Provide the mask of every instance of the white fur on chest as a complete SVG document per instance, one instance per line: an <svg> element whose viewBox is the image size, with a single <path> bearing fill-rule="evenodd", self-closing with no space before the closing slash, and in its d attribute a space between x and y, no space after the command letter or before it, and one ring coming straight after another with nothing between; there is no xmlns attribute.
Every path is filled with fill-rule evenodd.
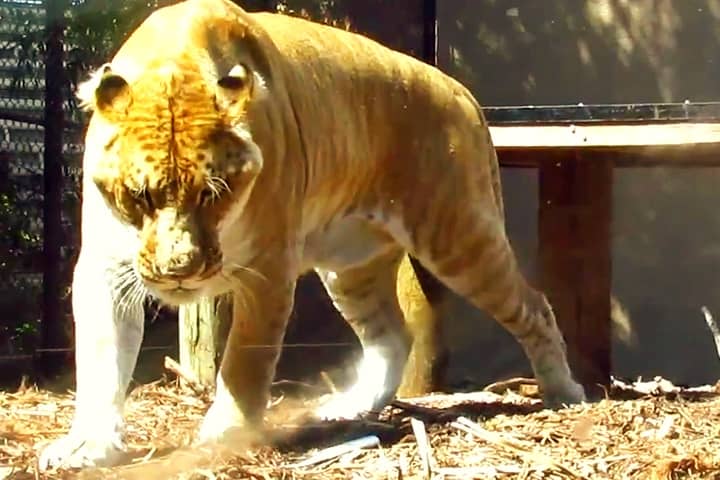
<svg viewBox="0 0 720 480"><path fill-rule="evenodd" d="M308 270L314 268L320 268L333 271L338 271L365 263L393 246L392 238L381 228L370 223L365 216L357 215L351 215L333 221L323 228L313 232L306 237L303 252L303 269Z"/></svg>

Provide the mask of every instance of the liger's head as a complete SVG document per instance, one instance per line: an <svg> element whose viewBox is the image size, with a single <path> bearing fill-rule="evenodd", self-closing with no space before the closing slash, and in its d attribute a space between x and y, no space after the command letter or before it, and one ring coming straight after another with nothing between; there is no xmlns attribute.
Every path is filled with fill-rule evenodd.
<svg viewBox="0 0 720 480"><path fill-rule="evenodd" d="M259 77L241 63L211 80L190 68L159 64L131 82L106 64L79 91L80 99L94 111L94 142L102 142L94 146L90 174L95 185L120 221L137 230L140 244L134 267L150 293L171 305L191 302L208 293L208 287L222 275L223 263L221 240L223 229L239 215L262 168L262 155L250 135L246 124L249 105L263 86Z"/></svg>

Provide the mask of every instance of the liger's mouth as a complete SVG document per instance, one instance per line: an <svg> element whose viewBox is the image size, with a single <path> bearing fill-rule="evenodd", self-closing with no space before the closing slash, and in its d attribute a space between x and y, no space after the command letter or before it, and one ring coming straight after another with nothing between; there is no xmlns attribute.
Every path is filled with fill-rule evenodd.
<svg viewBox="0 0 720 480"><path fill-rule="evenodd" d="M170 290L172 293L185 294L195 292L199 290L199 288L189 288L181 286L180 286Z"/></svg>
<svg viewBox="0 0 720 480"><path fill-rule="evenodd" d="M180 305L194 303L202 297L203 297L203 292L202 288L190 288L181 286L170 288L155 288L150 290L151 294L163 302L172 305Z"/></svg>

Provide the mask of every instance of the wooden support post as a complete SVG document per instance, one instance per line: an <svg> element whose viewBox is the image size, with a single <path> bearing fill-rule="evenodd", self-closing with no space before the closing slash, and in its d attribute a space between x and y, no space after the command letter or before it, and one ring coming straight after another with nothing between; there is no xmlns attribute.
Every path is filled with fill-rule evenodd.
<svg viewBox="0 0 720 480"><path fill-rule="evenodd" d="M181 307L179 311L179 353L181 366L188 371L192 372L195 377L202 385L213 386L222 356L232 315L232 302L230 296L223 296L213 299L205 299L195 304Z"/></svg>
<svg viewBox="0 0 720 480"><path fill-rule="evenodd" d="M559 325L566 339L570 364L577 379L584 385L590 397L603 393L597 384L608 385L611 368L611 339L610 316L611 270L612 159L589 158L592 153L581 154L574 151L556 152L545 153L539 165L540 199L539 212L539 257L541 285L554 309Z"/></svg>

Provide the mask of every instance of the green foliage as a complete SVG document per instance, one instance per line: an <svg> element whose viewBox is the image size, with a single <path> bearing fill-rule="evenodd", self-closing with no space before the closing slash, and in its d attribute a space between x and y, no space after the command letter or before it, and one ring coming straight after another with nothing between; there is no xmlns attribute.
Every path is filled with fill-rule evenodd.
<svg viewBox="0 0 720 480"><path fill-rule="evenodd" d="M21 208L15 191L11 188L5 188L0 193L0 225L4 226L0 233L0 288L5 294L0 296L0 340L12 343L17 351L26 351L31 347L37 331L40 312L38 299L41 293L41 286L38 278L26 274L34 258L39 258L42 246L37 227L31 214L27 209Z"/></svg>
<svg viewBox="0 0 720 480"><path fill-rule="evenodd" d="M342 12L343 0L286 0L277 2L277 11L292 14L298 14L318 21L338 18L338 14Z"/></svg>
<svg viewBox="0 0 720 480"><path fill-rule="evenodd" d="M155 9L175 2L171 0L82 0L74 3L72 7L67 10L65 40L68 47L66 62L70 82L73 87L82 79L89 69L97 67L108 60L136 27Z"/></svg>

